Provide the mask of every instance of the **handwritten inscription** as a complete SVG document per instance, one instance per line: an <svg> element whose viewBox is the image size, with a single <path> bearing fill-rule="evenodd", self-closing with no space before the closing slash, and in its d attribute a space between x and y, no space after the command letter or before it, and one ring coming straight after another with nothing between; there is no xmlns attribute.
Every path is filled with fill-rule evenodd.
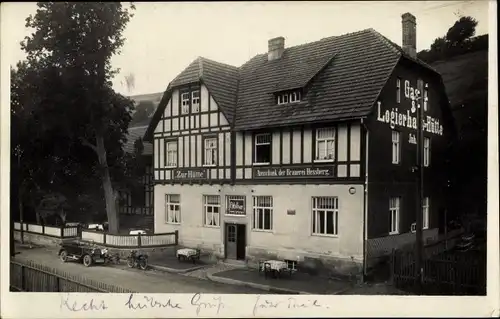
<svg viewBox="0 0 500 319"><path fill-rule="evenodd" d="M97 300L93 298L87 301L81 301L71 300L69 294L61 297L60 309L68 310L73 312L100 311L107 310L108 308L103 300Z"/></svg>
<svg viewBox="0 0 500 319"><path fill-rule="evenodd" d="M334 175L333 167L308 167L304 168L254 168L253 172L254 174L254 178L263 178L286 177L330 177Z"/></svg>
<svg viewBox="0 0 500 319"><path fill-rule="evenodd" d="M170 297L166 300L161 301L149 296L143 296L143 298L134 298L135 294L130 294L127 301L125 305L128 309L132 309L136 310L138 309L155 308L165 308L178 309L182 309L179 303L173 302Z"/></svg>
<svg viewBox="0 0 500 319"><path fill-rule="evenodd" d="M196 293L191 299L190 304L196 308L196 315L200 315L200 312L205 309L212 309L214 310L216 314L219 314L222 308L223 310L224 306L224 305L220 296L209 298L202 298L202 294Z"/></svg>
<svg viewBox="0 0 500 319"><path fill-rule="evenodd" d="M329 309L328 305L323 305L316 299L299 300L299 299L292 297L288 297L287 299L281 300L276 301L263 298L261 295L258 295L255 303L253 309L253 315L256 316L260 310L265 309L277 309L281 308L290 309L296 309L300 308L304 309L315 308L324 308Z"/></svg>

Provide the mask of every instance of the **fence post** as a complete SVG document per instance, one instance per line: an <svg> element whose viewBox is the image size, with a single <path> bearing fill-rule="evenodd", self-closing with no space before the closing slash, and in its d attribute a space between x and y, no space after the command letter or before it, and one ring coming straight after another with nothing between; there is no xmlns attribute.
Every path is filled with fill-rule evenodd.
<svg viewBox="0 0 500 319"><path fill-rule="evenodd" d="M21 265L21 291L26 291L25 288L25 269L24 265Z"/></svg>
<svg viewBox="0 0 500 319"><path fill-rule="evenodd" d="M142 245L142 243L141 234L138 234L138 247L141 247Z"/></svg>
<svg viewBox="0 0 500 319"><path fill-rule="evenodd" d="M60 238L63 239L64 237L64 226L62 226L64 225L60 226Z"/></svg>
<svg viewBox="0 0 500 319"><path fill-rule="evenodd" d="M55 292L60 292L60 278L59 276L55 276L56 281L55 282Z"/></svg>
<svg viewBox="0 0 500 319"><path fill-rule="evenodd" d="M105 231L103 234L103 243L106 244L107 239L107 235Z"/></svg>
<svg viewBox="0 0 500 319"><path fill-rule="evenodd" d="M396 250L392 249L390 261L390 281L391 285L394 285L394 281L395 263L395 251Z"/></svg>
<svg viewBox="0 0 500 319"><path fill-rule="evenodd" d="M178 230L175 230L175 245L178 245Z"/></svg>
<svg viewBox="0 0 500 319"><path fill-rule="evenodd" d="M46 235L45 234L45 226L46 225L42 224L42 234Z"/></svg>

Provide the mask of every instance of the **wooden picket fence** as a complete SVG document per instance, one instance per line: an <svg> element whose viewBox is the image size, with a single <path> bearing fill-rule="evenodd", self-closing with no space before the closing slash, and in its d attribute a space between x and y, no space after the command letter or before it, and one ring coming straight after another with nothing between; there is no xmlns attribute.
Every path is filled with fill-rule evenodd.
<svg viewBox="0 0 500 319"><path fill-rule="evenodd" d="M159 233L143 235L140 234L136 235L120 235L108 234L104 232L91 230L81 230L81 239L84 241L88 241L100 245L113 248L150 248L174 246L178 245L178 241L179 235L177 230L173 232L165 233Z"/></svg>
<svg viewBox="0 0 500 319"><path fill-rule="evenodd" d="M132 293L133 291L120 287L96 281L81 277L70 275L69 273L58 270L54 268L39 264L33 261L22 262L10 260L10 291L17 292L74 292L127 293Z"/></svg>
<svg viewBox="0 0 500 319"><path fill-rule="evenodd" d="M436 255L426 256L423 261L423 280L422 285L424 294L435 295L485 295L486 291L486 254L482 251L471 251L466 253L454 252L448 252ZM394 286L399 289L409 291L416 292L416 281L415 256L414 252L408 251L398 251L394 250L391 255L391 277Z"/></svg>
<svg viewBox="0 0 500 319"><path fill-rule="evenodd" d="M14 230L19 231L23 230L24 232L29 233L47 236L63 239L68 238L73 238L79 236L78 227L76 226L67 227L61 226L62 227L49 226L34 224L15 222L14 225Z"/></svg>

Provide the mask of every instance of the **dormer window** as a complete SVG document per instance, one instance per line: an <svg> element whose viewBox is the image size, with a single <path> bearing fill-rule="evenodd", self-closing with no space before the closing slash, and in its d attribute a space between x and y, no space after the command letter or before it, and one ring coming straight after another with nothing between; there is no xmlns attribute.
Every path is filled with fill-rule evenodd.
<svg viewBox="0 0 500 319"><path fill-rule="evenodd" d="M189 113L190 97L190 93L188 92L181 94L181 113L183 114L187 114Z"/></svg>
<svg viewBox="0 0 500 319"><path fill-rule="evenodd" d="M291 103L295 103L300 101L301 97L301 92L297 90L298 91L293 91L289 92L281 93L277 95L277 103L278 105Z"/></svg>
<svg viewBox="0 0 500 319"><path fill-rule="evenodd" d="M196 90L191 92L191 98L192 108L192 112L195 113L199 112L200 104L200 91Z"/></svg>

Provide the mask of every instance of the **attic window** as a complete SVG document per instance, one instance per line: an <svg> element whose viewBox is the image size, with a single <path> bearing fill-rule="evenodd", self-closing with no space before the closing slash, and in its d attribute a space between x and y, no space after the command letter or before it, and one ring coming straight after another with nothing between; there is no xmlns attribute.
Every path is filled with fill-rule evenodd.
<svg viewBox="0 0 500 319"><path fill-rule="evenodd" d="M183 114L187 114L189 113L190 95L188 92L181 94L181 113Z"/></svg>
<svg viewBox="0 0 500 319"><path fill-rule="evenodd" d="M293 92L280 93L277 97L277 104L279 105L291 103L295 103L300 101L301 99L301 92L299 91L291 91Z"/></svg>
<svg viewBox="0 0 500 319"><path fill-rule="evenodd" d="M192 112L195 113L199 112L200 100L200 91L196 90L194 91L192 91L191 96L192 108Z"/></svg>

